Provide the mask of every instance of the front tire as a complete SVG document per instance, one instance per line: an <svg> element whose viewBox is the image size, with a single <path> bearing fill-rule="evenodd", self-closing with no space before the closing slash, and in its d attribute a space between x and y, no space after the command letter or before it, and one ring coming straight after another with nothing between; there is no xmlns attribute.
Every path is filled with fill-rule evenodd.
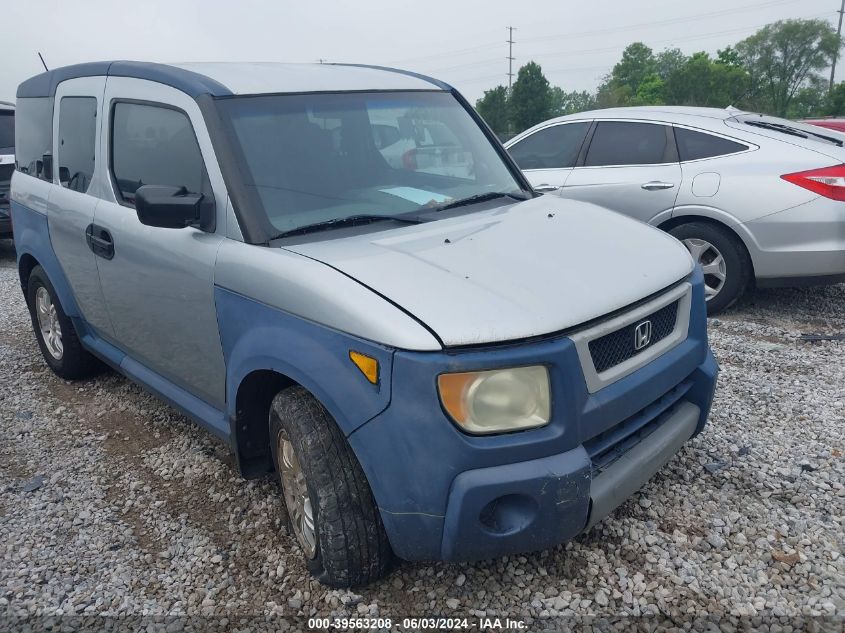
<svg viewBox="0 0 845 633"><path fill-rule="evenodd" d="M708 315L712 316L728 308L736 302L749 286L753 272L751 260L744 246L738 238L728 230L713 224L700 222L690 222L672 228L669 232L686 246L696 263L700 265L704 273L705 295Z"/></svg>
<svg viewBox="0 0 845 633"><path fill-rule="evenodd" d="M79 340L73 323L66 314L49 279L41 266L35 266L29 276L27 287L27 302L35 334L43 357L52 370L60 377L67 380L79 379L99 373L103 368L99 360L85 350Z"/></svg>
<svg viewBox="0 0 845 633"><path fill-rule="evenodd" d="M326 409L305 388L294 386L283 390L273 399L269 418L272 455L279 476L290 528L300 545L309 571L323 584L344 588L367 584L386 574L392 554L379 512L362 469L347 441Z"/></svg>

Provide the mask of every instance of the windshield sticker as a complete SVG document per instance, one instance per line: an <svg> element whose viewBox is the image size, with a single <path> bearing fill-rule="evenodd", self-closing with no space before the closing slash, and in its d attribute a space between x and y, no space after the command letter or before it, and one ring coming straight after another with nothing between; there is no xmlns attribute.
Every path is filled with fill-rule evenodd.
<svg viewBox="0 0 845 633"><path fill-rule="evenodd" d="M452 198L449 196L411 187L392 187L394 188L380 189L381 192L399 197L421 205L425 205L429 203L440 203Z"/></svg>

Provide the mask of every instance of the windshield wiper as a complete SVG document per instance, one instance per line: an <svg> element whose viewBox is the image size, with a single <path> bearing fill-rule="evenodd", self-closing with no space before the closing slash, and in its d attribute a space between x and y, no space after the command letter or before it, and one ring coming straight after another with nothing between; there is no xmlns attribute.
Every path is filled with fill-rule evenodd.
<svg viewBox="0 0 845 633"><path fill-rule="evenodd" d="M361 225L379 221L394 221L409 224L418 224L423 221L415 217L406 217L394 215L360 214L347 217L334 219L302 226L286 231L274 236L272 239L278 239L286 237L305 234L333 228Z"/></svg>
<svg viewBox="0 0 845 633"><path fill-rule="evenodd" d="M750 120L752 121L746 121L746 124L752 126L781 132L785 134L807 139L808 135L803 131L780 124L771 122Z"/></svg>
<svg viewBox="0 0 845 633"><path fill-rule="evenodd" d="M843 141L839 139L823 134L818 133L804 130L800 130L804 133L822 139L840 147L844 146L843 145Z"/></svg>
<svg viewBox="0 0 845 633"><path fill-rule="evenodd" d="M805 139L811 136L824 140L839 147L843 147L843 141L834 137L808 130L794 128L783 124L765 121L755 121L746 121L747 124L757 127L779 131L783 133L800 137Z"/></svg>
<svg viewBox="0 0 845 633"><path fill-rule="evenodd" d="M509 197L520 201L528 199L527 195L520 192L488 192L474 195L444 203L430 208L434 211L441 211L460 207L505 197Z"/></svg>

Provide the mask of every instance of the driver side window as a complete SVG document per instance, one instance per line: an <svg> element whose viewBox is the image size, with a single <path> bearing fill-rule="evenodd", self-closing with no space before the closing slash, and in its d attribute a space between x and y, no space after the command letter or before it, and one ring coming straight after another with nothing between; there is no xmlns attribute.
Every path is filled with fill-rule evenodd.
<svg viewBox="0 0 845 633"><path fill-rule="evenodd" d="M113 109L111 129L111 169L119 195L127 206L134 206L135 190L144 185L158 185L183 187L190 193L203 193L211 199L211 190L200 149L190 121L184 112L173 108L132 102L117 102Z"/></svg>

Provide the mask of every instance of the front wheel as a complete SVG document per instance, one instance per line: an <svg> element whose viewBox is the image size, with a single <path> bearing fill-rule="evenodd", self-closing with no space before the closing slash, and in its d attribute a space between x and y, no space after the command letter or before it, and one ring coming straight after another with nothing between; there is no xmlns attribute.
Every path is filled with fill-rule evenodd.
<svg viewBox="0 0 845 633"><path fill-rule="evenodd" d="M752 276L752 264L744 246L736 236L726 229L709 223L689 222L672 228L669 232L686 246L696 263L700 265L704 274L705 294L708 315L714 315L726 309L735 303L748 287Z"/></svg>
<svg viewBox="0 0 845 633"><path fill-rule="evenodd" d="M290 528L298 542L309 570L320 582L335 587L348 587L367 584L378 579L386 573L392 554L379 512L362 469L347 441L326 409L305 388L294 386L283 390L273 399L269 419L272 454L279 477Z"/></svg>

